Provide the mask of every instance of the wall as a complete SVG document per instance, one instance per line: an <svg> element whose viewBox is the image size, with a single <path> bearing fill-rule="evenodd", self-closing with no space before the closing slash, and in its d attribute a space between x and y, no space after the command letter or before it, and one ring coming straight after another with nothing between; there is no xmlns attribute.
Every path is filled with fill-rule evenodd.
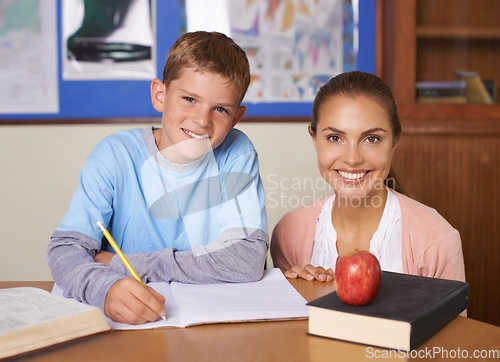
<svg viewBox="0 0 500 362"><path fill-rule="evenodd" d="M65 213L77 184L79 172L90 151L100 139L118 130L136 127L146 127L146 124L94 124L90 125L35 125L1 126L0 131L0 158L3 171L0 180L0 220L1 229L0 280L52 280L46 260L46 247L52 233ZM330 192L317 171L316 154L307 131L307 123L242 123L236 126L248 135L258 151L261 168L261 174L266 191L269 228L270 232L284 213L316 200Z"/></svg>

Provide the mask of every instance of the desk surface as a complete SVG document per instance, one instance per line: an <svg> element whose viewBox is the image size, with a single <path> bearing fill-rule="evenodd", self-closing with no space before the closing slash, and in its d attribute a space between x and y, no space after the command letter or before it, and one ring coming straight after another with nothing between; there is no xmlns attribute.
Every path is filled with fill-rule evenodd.
<svg viewBox="0 0 500 362"><path fill-rule="evenodd" d="M148 330L124 331L115 331L70 342L28 354L18 359L25 361L132 361L289 361L357 361L378 359L389 360L393 357L399 361L403 361L409 357L427 357L457 359L479 353L484 357L488 354L497 360L500 347L500 327L458 316L434 336L410 354L382 349L307 335L308 320L203 325L184 328L167 328ZM308 302L334 290L333 283L310 282L303 280L289 280ZM32 286L50 290L54 282L0 282L0 288L23 286ZM487 358L477 358L476 360L487 360Z"/></svg>

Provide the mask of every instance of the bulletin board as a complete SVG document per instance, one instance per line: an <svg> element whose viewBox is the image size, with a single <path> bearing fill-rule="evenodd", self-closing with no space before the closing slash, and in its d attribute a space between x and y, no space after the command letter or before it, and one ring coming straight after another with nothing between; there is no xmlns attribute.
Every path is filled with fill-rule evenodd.
<svg viewBox="0 0 500 362"><path fill-rule="evenodd" d="M153 58L156 74L150 79L100 79L89 80L74 79L68 80L63 77L63 59L66 43L63 39L62 9L61 4L63 0L56 0L55 5L55 28L57 43L54 50L57 54L57 82L56 86L57 110L37 113L33 112L24 113L18 112L10 113L2 112L0 103L0 123L7 124L34 123L55 123L146 122L150 123L152 117L157 117L161 115L152 108L150 98L150 84L152 78L157 77L161 79L165 58L171 46L181 33L184 9L179 0L156 0L154 25L155 49ZM375 73L375 14L376 0L359 1L358 41L359 47L357 53L356 69L371 73ZM243 101L247 109L244 120L259 121L285 121L307 119L311 115L312 102L247 102ZM42 7L53 0L39 0ZM26 91L26 97L30 97L30 92ZM0 27L0 38L3 31Z"/></svg>

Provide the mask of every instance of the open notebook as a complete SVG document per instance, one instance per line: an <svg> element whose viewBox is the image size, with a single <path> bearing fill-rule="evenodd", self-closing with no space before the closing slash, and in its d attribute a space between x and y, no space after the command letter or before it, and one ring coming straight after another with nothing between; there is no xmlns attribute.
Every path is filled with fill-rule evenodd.
<svg viewBox="0 0 500 362"><path fill-rule="evenodd" d="M149 283L149 285L164 296L166 300L166 321L162 320L141 325L129 325L108 320L111 327L118 330L131 329L147 329L163 327L185 327L200 324L273 320L308 318L307 302L286 279L279 269L266 270L264 276L260 281L248 283L187 284L174 282L170 283ZM62 295L62 289L55 284L53 293Z"/></svg>

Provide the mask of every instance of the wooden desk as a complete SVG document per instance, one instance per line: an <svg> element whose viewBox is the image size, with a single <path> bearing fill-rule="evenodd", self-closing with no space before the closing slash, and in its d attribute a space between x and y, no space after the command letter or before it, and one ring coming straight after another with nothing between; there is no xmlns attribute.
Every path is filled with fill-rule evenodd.
<svg viewBox="0 0 500 362"><path fill-rule="evenodd" d="M219 361L302 361L340 361L389 360L391 356L400 361L412 356L429 357L429 353L436 352L434 358L446 356L464 360L465 352L471 358L475 350L490 354L491 359L498 360L500 351L500 328L489 324L459 316L410 355L397 354L388 350L307 335L308 320L203 325L185 328L170 328L134 331L115 331L70 342L26 355L15 360L30 361L138 361ZM333 283L308 282L303 280L291 280L292 285L309 301L333 291ZM32 286L50 290L54 282L0 282L0 288L23 286ZM476 360L487 360L487 358L477 358Z"/></svg>

